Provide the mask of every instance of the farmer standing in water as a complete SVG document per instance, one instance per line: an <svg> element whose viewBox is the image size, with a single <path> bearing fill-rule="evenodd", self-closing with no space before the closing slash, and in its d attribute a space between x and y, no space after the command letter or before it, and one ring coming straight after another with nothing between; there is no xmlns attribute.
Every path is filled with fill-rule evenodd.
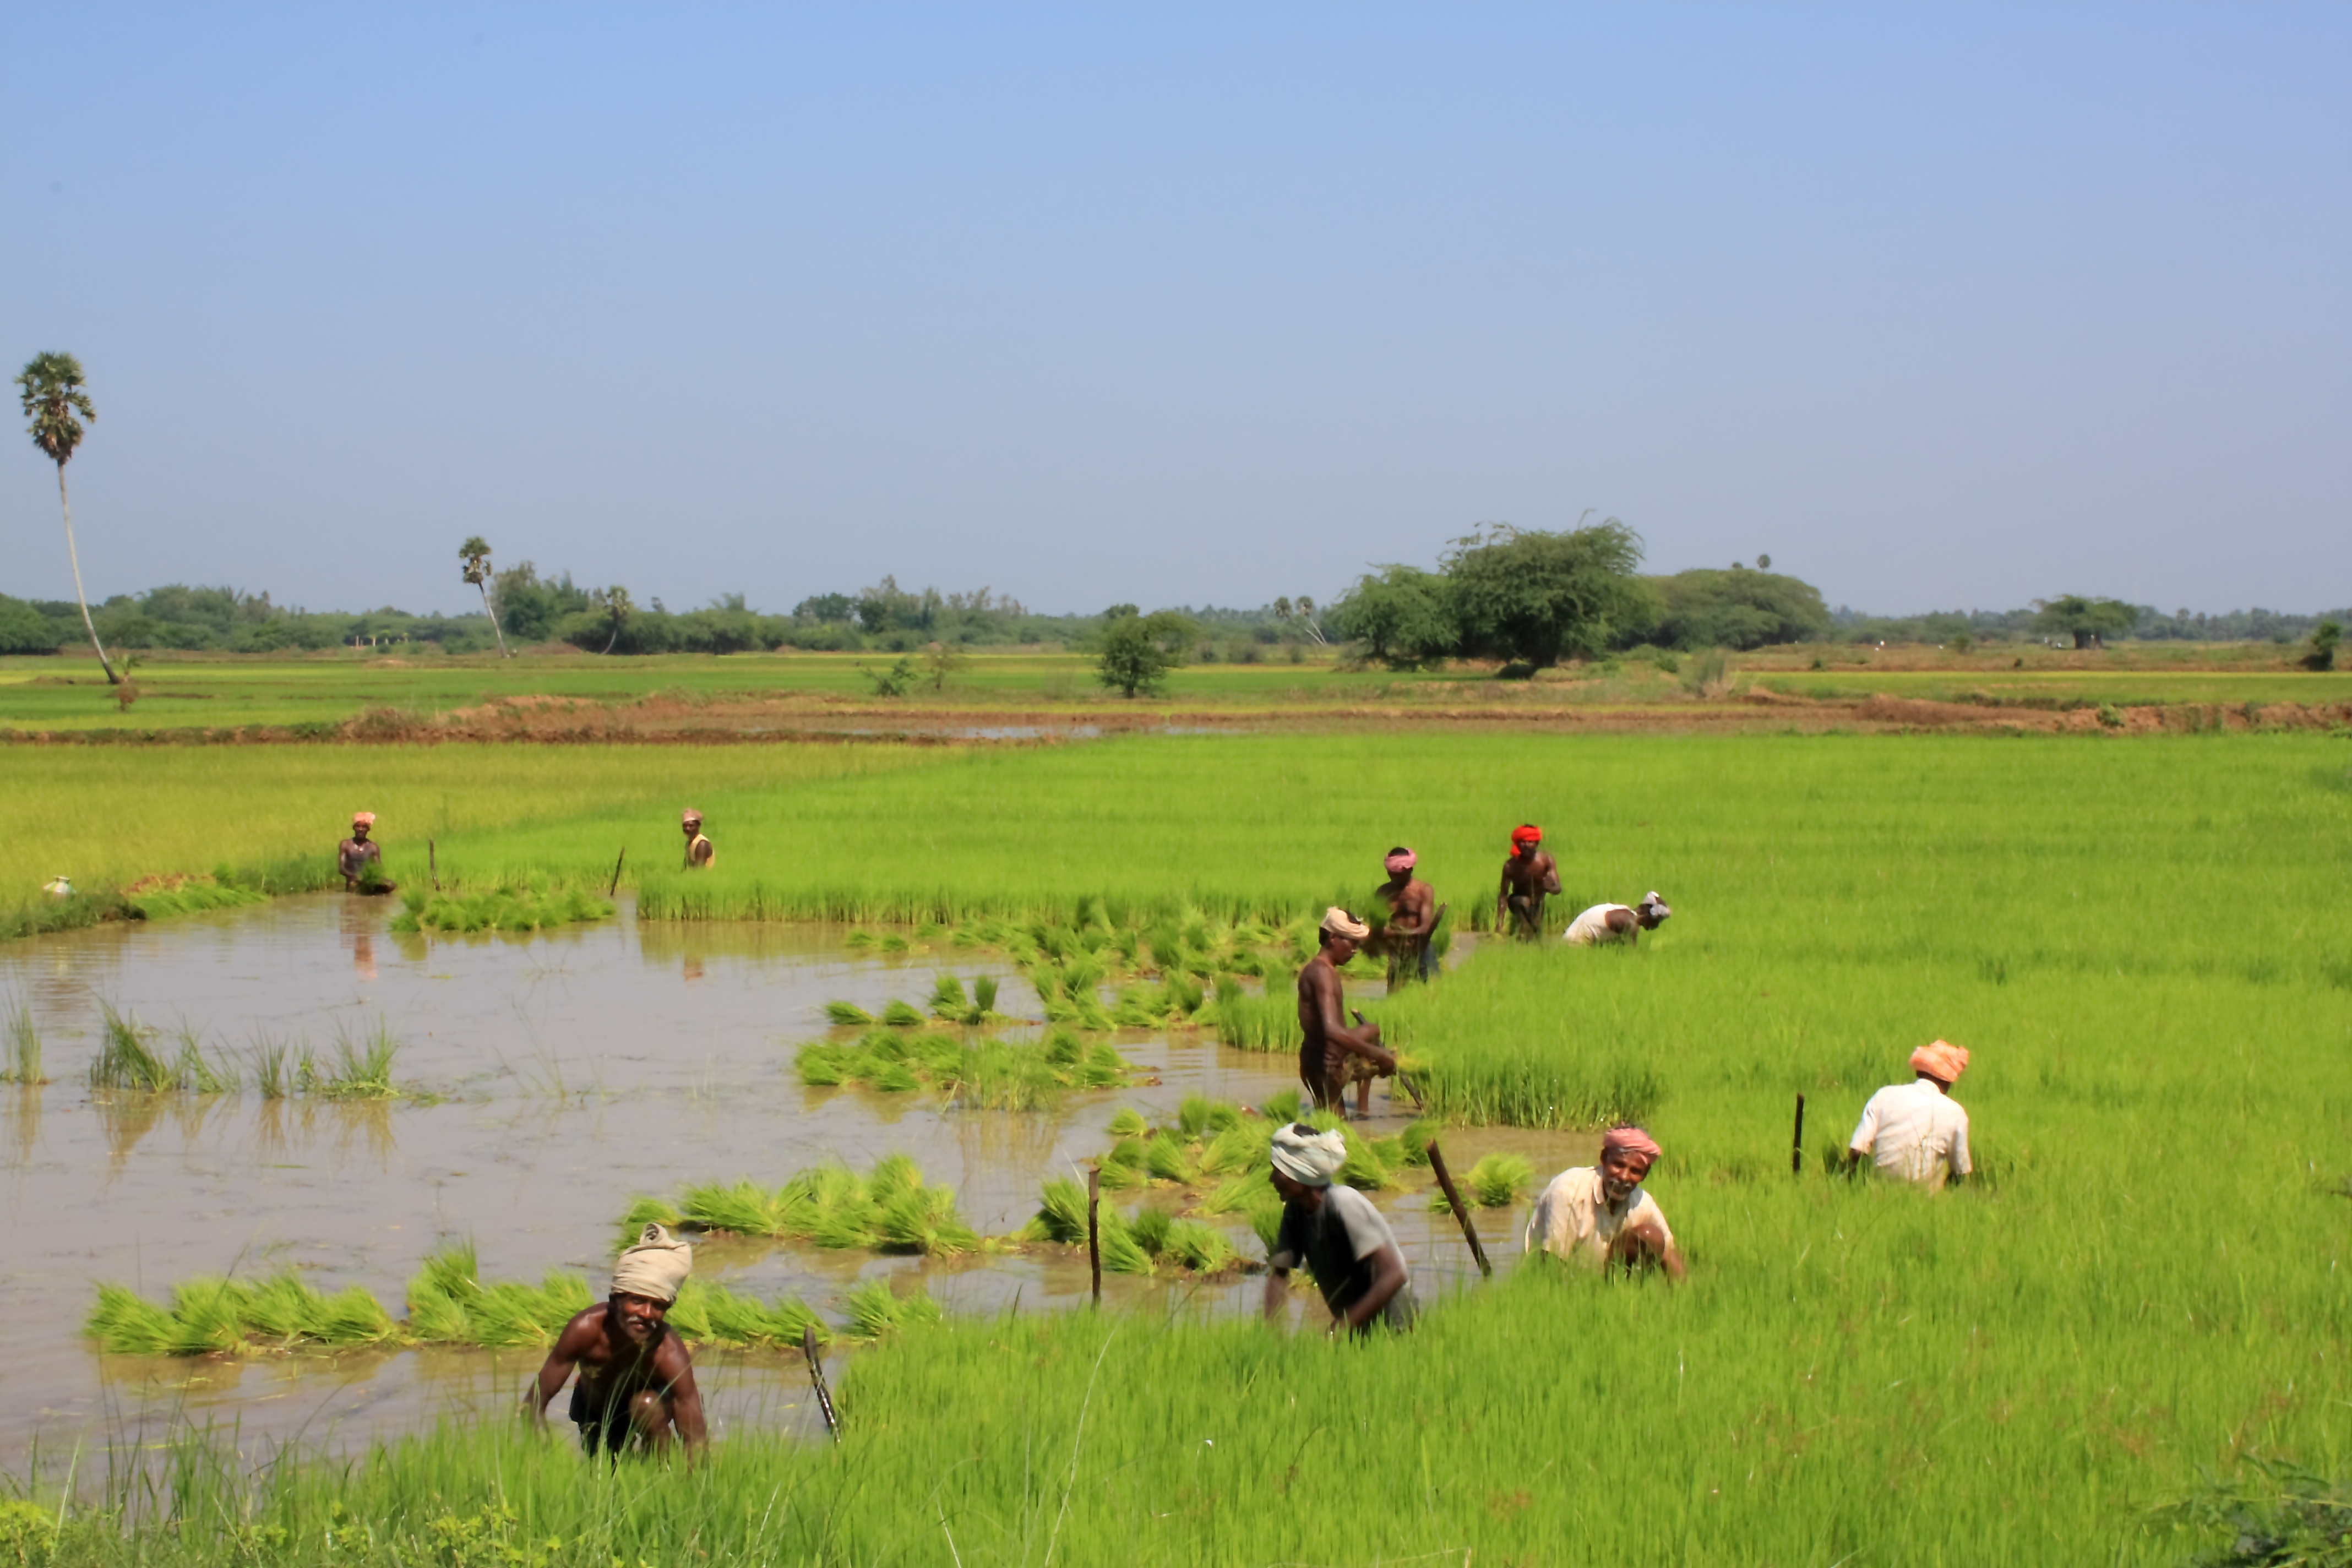
<svg viewBox="0 0 2352 1568"><path fill-rule="evenodd" d="M1408 1271L1391 1228L1368 1197L1334 1180L1347 1155L1344 1136L1338 1129L1319 1132L1306 1124L1296 1123L1276 1130L1271 1145L1271 1180L1286 1205L1271 1251L1264 1309L1269 1320L1280 1315L1286 1302L1288 1272L1302 1266L1309 1270L1332 1316L1329 1332L1336 1335L1343 1325L1353 1333L1368 1333L1375 1323L1396 1331L1411 1327L1416 1310Z"/></svg>
<svg viewBox="0 0 2352 1568"><path fill-rule="evenodd" d="M1300 1077L1315 1106L1345 1116L1344 1093L1349 1082L1358 1085L1358 1116L1369 1116L1371 1079L1393 1075L1396 1058L1380 1044L1380 1030L1375 1023L1349 1026L1338 967L1349 962L1370 934L1368 926L1339 908L1328 909L1320 928L1318 952L1302 968L1297 983L1298 1014L1303 1037L1299 1059Z"/></svg>
<svg viewBox="0 0 2352 1568"><path fill-rule="evenodd" d="M1435 921L1434 892L1429 884L1412 876L1418 858L1411 848L1400 845L1388 853L1383 863L1390 879L1376 890L1391 912L1380 940L1388 960L1388 984L1391 989L1407 981L1431 979L1437 969L1430 941Z"/></svg>
<svg viewBox="0 0 2352 1568"><path fill-rule="evenodd" d="M373 812L362 811L353 815L350 837L341 842L338 848L339 871L345 881L347 892L357 890L361 880L373 870L380 880L382 850L370 837L376 817Z"/></svg>
<svg viewBox="0 0 2352 1568"><path fill-rule="evenodd" d="M715 848L710 840L702 833L702 816L698 810L688 806L682 815L682 829L685 839L685 868L689 868L706 867L712 863L715 856Z"/></svg>
<svg viewBox="0 0 2352 1568"><path fill-rule="evenodd" d="M526 1410L537 1425L544 1426L547 1407L576 1366L579 1373L569 1409L586 1453L619 1453L633 1443L656 1453L665 1452L674 1433L693 1456L706 1441L705 1422L688 1352L665 1318L691 1268L691 1248L655 1223L616 1260L609 1300L582 1310L562 1330L526 1397Z"/></svg>
<svg viewBox="0 0 2352 1568"><path fill-rule="evenodd" d="M1541 937L1545 899L1562 890L1553 856L1539 849L1543 836L1540 826L1524 824L1514 829L1511 837L1512 853L1504 864L1496 910L1496 928L1499 934L1507 929L1521 940L1534 941Z"/></svg>

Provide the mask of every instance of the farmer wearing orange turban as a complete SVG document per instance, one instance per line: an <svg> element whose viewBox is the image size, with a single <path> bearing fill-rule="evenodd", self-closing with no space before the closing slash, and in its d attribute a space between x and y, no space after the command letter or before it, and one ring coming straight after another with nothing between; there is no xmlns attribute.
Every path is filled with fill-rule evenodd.
<svg viewBox="0 0 2352 1568"><path fill-rule="evenodd" d="M1349 1027L1339 967L1348 963L1370 936L1369 925L1337 906L1328 910L1320 926L1318 952L1301 970L1297 983L1297 1010L1303 1036L1298 1064L1301 1080L1315 1105L1344 1117L1344 1091L1350 1082L1358 1086L1358 1116L1369 1116L1371 1079L1393 1075L1396 1058L1381 1045L1379 1026L1360 1021Z"/></svg>
<svg viewBox="0 0 2352 1568"><path fill-rule="evenodd" d="M353 814L350 837L338 845L339 871L345 880L347 892L358 890L362 879L373 883L381 880L381 848L370 837L375 820L375 813L362 811Z"/></svg>
<svg viewBox="0 0 2352 1568"><path fill-rule="evenodd" d="M1383 858L1389 879L1375 891L1389 905L1390 916L1379 940L1388 961L1388 984L1391 990L1412 981L1431 979L1437 968L1429 941L1437 920L1433 889L1412 875L1418 858L1411 848L1399 845Z"/></svg>
<svg viewBox="0 0 2352 1568"><path fill-rule="evenodd" d="M1562 890L1554 857L1541 850L1542 830L1535 825L1521 825L1511 834L1511 853L1504 864L1496 911L1496 928L1498 933L1507 929L1522 940L1538 940L1542 934L1545 899Z"/></svg>
<svg viewBox="0 0 2352 1568"><path fill-rule="evenodd" d="M1949 1097L1951 1088L1969 1063L1969 1050L1939 1039L1913 1051L1909 1063L1916 1076L1911 1083L1885 1087L1871 1097L1849 1142L1848 1169L1857 1168L1865 1158L1872 1159L1879 1174L1932 1191L1964 1181L1972 1169L1969 1142L1969 1120L1965 1110Z"/></svg>
<svg viewBox="0 0 2352 1568"><path fill-rule="evenodd" d="M575 1315L562 1330L525 1399L533 1421L544 1425L547 1407L576 1367L579 1373L569 1412L588 1454L618 1453L635 1443L658 1453L665 1450L674 1433L693 1454L706 1442L705 1423L688 1352L665 1320L691 1270L693 1250L657 1224L647 1224L637 1241L616 1258L609 1299Z"/></svg>
<svg viewBox="0 0 2352 1568"><path fill-rule="evenodd" d="M1675 1279L1685 1279L1686 1268L1661 1208L1641 1186L1662 1151L1641 1127L1618 1126L1604 1134L1600 1160L1594 1167L1571 1168L1556 1177L1538 1198L1522 1243L1525 1253L1544 1252L1596 1265L1657 1263Z"/></svg>

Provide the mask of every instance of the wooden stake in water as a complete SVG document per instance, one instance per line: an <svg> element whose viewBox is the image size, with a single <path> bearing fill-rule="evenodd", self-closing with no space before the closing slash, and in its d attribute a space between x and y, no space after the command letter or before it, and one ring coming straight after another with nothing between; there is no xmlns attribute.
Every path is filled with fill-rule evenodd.
<svg viewBox="0 0 2352 1568"><path fill-rule="evenodd" d="M618 882L625 858L625 846L624 846L616 858L615 868L608 888L608 897L612 897L616 890Z"/></svg>
<svg viewBox="0 0 2352 1568"><path fill-rule="evenodd" d="M1088 1173L1087 1241L1092 1283L1092 1301L1097 1308L1101 1302L1102 1283L1098 1226L1099 1167L1090 1167Z"/></svg>
<svg viewBox="0 0 2352 1568"><path fill-rule="evenodd" d="M1492 1278L1492 1267L1486 1255L1471 1217L1454 1184L1437 1142L1433 1139L1426 1146L1431 1164L1441 1188L1461 1227L1483 1276Z"/></svg>
<svg viewBox="0 0 2352 1568"><path fill-rule="evenodd" d="M1805 1096L1800 1091L1796 1096L1794 1124L1792 1134L1791 1159L1792 1175L1801 1175Z"/></svg>
<svg viewBox="0 0 2352 1568"><path fill-rule="evenodd" d="M440 889L437 875L437 853L435 841L428 837L428 868L433 888L437 893Z"/></svg>
<svg viewBox="0 0 2352 1568"><path fill-rule="evenodd" d="M839 1438L839 1423L824 1376L814 1324L804 1324L802 1346L823 1416L830 1434L836 1442Z"/></svg>

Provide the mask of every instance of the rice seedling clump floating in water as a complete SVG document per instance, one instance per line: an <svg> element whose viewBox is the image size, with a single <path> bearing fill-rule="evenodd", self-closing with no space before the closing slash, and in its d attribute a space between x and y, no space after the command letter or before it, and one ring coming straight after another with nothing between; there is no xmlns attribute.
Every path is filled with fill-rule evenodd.
<svg viewBox="0 0 2352 1568"><path fill-rule="evenodd" d="M674 1203L647 1197L634 1203L621 1223L623 1236L634 1235L648 1223L772 1239L806 1242L826 1248L952 1255L978 1249L982 1238L960 1216L951 1189L925 1184L913 1160L902 1154L885 1157L865 1178L843 1165L822 1165L802 1172L772 1190L750 1181L693 1185L683 1190Z"/></svg>
<svg viewBox="0 0 2352 1568"><path fill-rule="evenodd" d="M542 895L525 884L467 894L436 893L413 890L403 894L404 911L391 921L396 932L465 935L529 932L608 919L616 911L614 903L578 887Z"/></svg>
<svg viewBox="0 0 2352 1568"><path fill-rule="evenodd" d="M929 1087L971 1109L1033 1110L1052 1106L1069 1089L1116 1087L1128 1082L1132 1067L1107 1042L1086 1042L1071 1030L1056 1028L1034 1045L989 1038L969 1043L955 1032L904 1029L872 1027L854 1041L812 1041L800 1047L794 1066L803 1082L814 1088L854 1083L882 1091L905 1092Z"/></svg>

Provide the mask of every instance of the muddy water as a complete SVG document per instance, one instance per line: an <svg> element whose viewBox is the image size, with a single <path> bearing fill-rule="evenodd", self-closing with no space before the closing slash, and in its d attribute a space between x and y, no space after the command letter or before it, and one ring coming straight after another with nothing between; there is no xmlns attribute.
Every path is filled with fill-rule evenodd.
<svg viewBox="0 0 2352 1568"><path fill-rule="evenodd" d="M1042 1182L1103 1152L1110 1111L1128 1102L1161 1120L1191 1091L1256 1103L1292 1082L1286 1059L1225 1050L1190 1035L1123 1034L1118 1046L1156 1084L1074 1096L1055 1115L961 1111L929 1096L804 1089L790 1070L793 1046L823 1030L824 1001L924 1000L937 971L999 976L1001 1009L1034 1016L1034 993L1000 963L953 951L848 955L835 929L772 926L611 924L522 939L430 940L393 936L384 902L321 895L215 915L60 934L0 948L0 992L28 1002L44 1041L48 1086L0 1089L0 1300L12 1354L0 1360L0 1465L195 1419L236 1420L247 1436L347 1440L428 1424L449 1412L508 1406L538 1364L536 1353L438 1351L163 1360L101 1355L79 1331L100 1281L123 1282L156 1298L187 1276L297 1268L322 1289L362 1285L400 1313L404 1280L437 1243L472 1237L486 1278L536 1279L551 1268L604 1279L617 1217L635 1195L743 1175L773 1184L811 1163L909 1152L983 1235L1009 1234L1030 1217ZM85 1082L105 1003L163 1031L195 1028L211 1054L236 1062L263 1041L301 1041L325 1053L384 1024L400 1042L394 1077L415 1099L359 1104L93 1091ZM1055 1252L937 1263L731 1241L698 1247L698 1273L767 1297L796 1293L829 1315L862 1277L918 1276L951 1311L1057 1310L1085 1299L1085 1258ZM813 1416L797 1359L705 1350L697 1364L716 1429L803 1425ZM1425 1300L1455 1287L1471 1266L1452 1222L1433 1222L1420 1192L1384 1199ZM1261 1284L1109 1279L1106 1294L1197 1313L1254 1310ZM1522 1149L1545 1173L1591 1155L1590 1138L1465 1131L1448 1139L1459 1168L1493 1146ZM1503 1268L1524 1213L1488 1212L1480 1228ZM1406 1110L1376 1093L1373 1131L1402 1126Z"/></svg>

